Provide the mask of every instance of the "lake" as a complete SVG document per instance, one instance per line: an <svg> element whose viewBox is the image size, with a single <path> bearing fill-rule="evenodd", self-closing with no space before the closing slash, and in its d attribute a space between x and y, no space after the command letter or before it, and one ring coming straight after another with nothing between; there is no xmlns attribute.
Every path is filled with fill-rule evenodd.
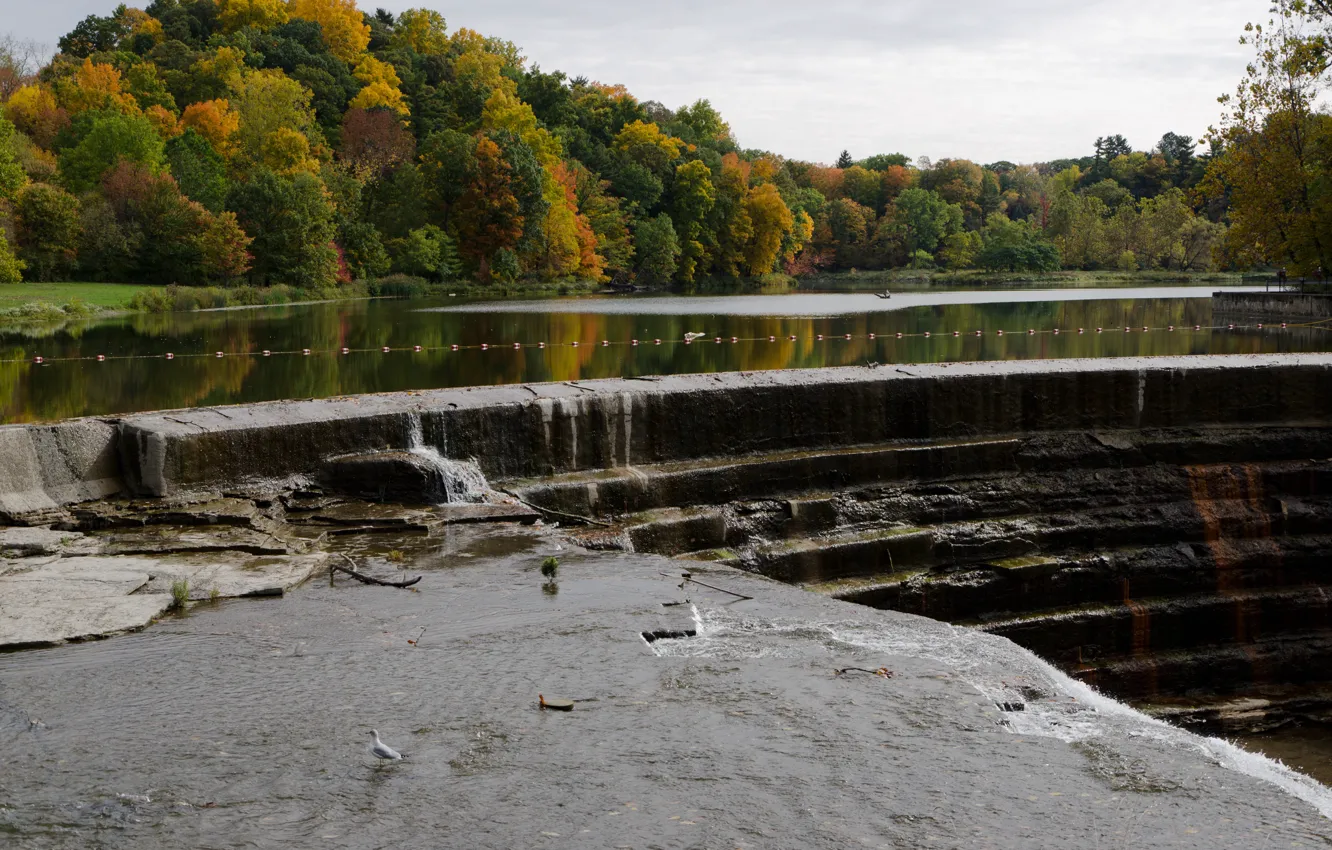
<svg viewBox="0 0 1332 850"><path fill-rule="evenodd" d="M458 299L349 301L268 308L122 316L45 331L19 327L0 329L0 422L11 423L172 408L442 387L573 380L621 376L896 363L1083 357L1324 351L1332 347L1332 333L1315 327L1214 328L1209 287L1139 287L1110 289L923 291L899 293L887 300L861 292L722 296L610 296L491 302ZM691 345L683 342L686 332L703 335Z"/></svg>

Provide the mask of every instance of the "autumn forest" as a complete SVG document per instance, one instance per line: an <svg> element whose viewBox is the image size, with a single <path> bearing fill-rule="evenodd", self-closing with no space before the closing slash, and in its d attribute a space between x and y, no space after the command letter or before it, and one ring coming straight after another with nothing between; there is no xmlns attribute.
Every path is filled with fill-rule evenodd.
<svg viewBox="0 0 1332 850"><path fill-rule="evenodd" d="M1073 158L1036 164L844 152L829 166L745 148L706 98L679 108L639 99L622 87L539 68L511 42L448 25L437 11L364 12L351 0L155 0L143 10L120 6L84 20L61 39L53 58L12 38L0 38L0 282L80 280L319 289L395 276L437 282L611 281L656 286L837 271L903 268L1023 272L1080 269L1191 271L1288 267L1291 274L1316 275L1332 264L1332 118L1318 105L1327 81L1330 14L1322 3L1278 0L1269 21L1243 34L1257 57L1203 139L1172 132L1145 146L1108 133Z"/></svg>

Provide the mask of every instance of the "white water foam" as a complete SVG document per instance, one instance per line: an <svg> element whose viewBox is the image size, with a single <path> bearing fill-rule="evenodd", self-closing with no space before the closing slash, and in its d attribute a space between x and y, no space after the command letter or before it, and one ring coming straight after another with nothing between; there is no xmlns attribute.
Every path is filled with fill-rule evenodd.
<svg viewBox="0 0 1332 850"><path fill-rule="evenodd" d="M1097 738L1144 737L1169 747L1193 750L1219 766L1269 783L1312 806L1323 816L1332 820L1332 789L1265 756L1251 753L1229 742L1192 733L1146 715L1091 688L1005 638L942 623L821 623L763 620L720 609L704 612L693 606L692 610L697 636L692 638L657 641L649 645L658 656L722 658L727 659L809 656L811 652L835 654L851 646L884 655L924 659L942 663L994 704L1024 703L1024 711L1005 713L1006 728L1015 734L1051 737L1071 743Z"/></svg>
<svg viewBox="0 0 1332 850"><path fill-rule="evenodd" d="M440 473L445 493L445 503L478 503L484 501L490 488L484 475L475 463L451 460L443 456L439 450L424 441L422 424L419 415L411 415L408 438L408 451L426 461Z"/></svg>

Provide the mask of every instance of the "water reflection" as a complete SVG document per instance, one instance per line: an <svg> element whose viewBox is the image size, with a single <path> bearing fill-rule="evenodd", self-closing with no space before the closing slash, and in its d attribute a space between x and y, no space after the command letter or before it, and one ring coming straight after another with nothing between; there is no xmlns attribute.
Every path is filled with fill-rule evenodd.
<svg viewBox="0 0 1332 850"><path fill-rule="evenodd" d="M911 306L895 295L890 309L866 309L867 295L775 296L820 299L805 315L754 314L752 302L724 300L734 311L719 314L717 299L571 300L485 306L440 302L361 301L256 310L129 316L65 329L46 336L0 330L0 388L0 420L7 423L206 405L428 388L662 374L890 363L1155 355L1298 352L1332 350L1332 333L1312 328L1192 332L1192 326L1214 324L1209 298L1181 297L1122 298L1118 289L1111 300L1018 300L1038 293L1002 293L1001 303L945 303ZM61 362L57 358L142 355L143 359ZM1088 330L1087 334L1026 335L1026 328ZM583 342L579 347L511 348L513 344ZM686 332L705 333L708 339L687 346L679 342ZM261 351L297 352L307 347L316 353L260 357ZM649 343L601 347L600 340L624 342L635 338ZM493 349L450 351L449 345L478 346L485 342ZM1189 329L1141 334L1141 326ZM55 361L38 366L29 362L36 354ZM215 351L253 354L215 359ZM340 355L341 347L371 351ZM444 349L412 353L412 346ZM405 349L382 355L381 346ZM788 303L769 310L793 312ZM895 337L928 332L932 337Z"/></svg>

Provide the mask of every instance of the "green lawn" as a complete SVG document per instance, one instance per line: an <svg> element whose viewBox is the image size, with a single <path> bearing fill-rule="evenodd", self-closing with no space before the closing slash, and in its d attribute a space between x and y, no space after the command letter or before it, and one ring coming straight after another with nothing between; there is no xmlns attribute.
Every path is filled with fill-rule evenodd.
<svg viewBox="0 0 1332 850"><path fill-rule="evenodd" d="M17 307L32 303L46 303L54 305L64 305L76 300L87 304L110 309L123 308L134 294L140 291L156 287L145 285L76 282L58 283L28 283L0 285L0 310Z"/></svg>

